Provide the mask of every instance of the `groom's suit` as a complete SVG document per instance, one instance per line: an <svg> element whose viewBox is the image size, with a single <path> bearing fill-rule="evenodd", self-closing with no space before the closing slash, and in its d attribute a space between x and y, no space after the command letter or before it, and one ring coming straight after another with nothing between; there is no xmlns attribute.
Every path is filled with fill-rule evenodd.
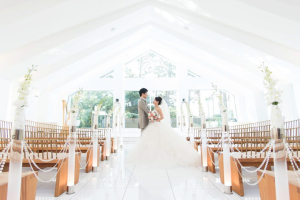
<svg viewBox="0 0 300 200"><path fill-rule="evenodd" d="M148 115L148 114L150 111L148 107L147 108L147 103L145 99L141 98L140 98L138 102L138 111L139 119L138 128L140 128L142 133L144 129L145 129L149 122Z"/></svg>

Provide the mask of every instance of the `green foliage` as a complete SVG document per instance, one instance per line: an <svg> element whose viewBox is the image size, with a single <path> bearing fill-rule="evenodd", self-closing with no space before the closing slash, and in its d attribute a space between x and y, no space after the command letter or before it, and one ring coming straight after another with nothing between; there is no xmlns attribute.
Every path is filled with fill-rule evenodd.
<svg viewBox="0 0 300 200"><path fill-rule="evenodd" d="M92 111L93 111L95 106L100 104L99 103L100 101L101 105L101 111L104 111L108 113L112 108L113 106L113 96L111 92L109 91L83 91L81 96L80 101L78 104L78 108L79 112L78 118L80 119L81 123L80 122L80 127L91 127L91 123ZM101 117L99 117L99 124L101 121ZM73 96L72 95L71 98L71 102L73 98Z"/></svg>
<svg viewBox="0 0 300 200"><path fill-rule="evenodd" d="M37 71L37 65L32 65L32 67L28 69L28 72L25 76L25 81L31 81L32 79L32 73L33 71Z"/></svg>
<svg viewBox="0 0 300 200"><path fill-rule="evenodd" d="M234 118L234 114L233 110L229 110L228 113L229 118Z"/></svg>
<svg viewBox="0 0 300 200"><path fill-rule="evenodd" d="M263 81L265 88L267 91L267 93L265 94L268 106L269 105L277 105L282 102L281 95L282 92L277 88L277 84L278 80L274 79L272 76L272 71L269 70L268 66L265 66L264 62L260 67L259 67L262 73L264 73L264 81Z"/></svg>
<svg viewBox="0 0 300 200"><path fill-rule="evenodd" d="M206 121L215 121L215 119L213 118L207 118Z"/></svg>
<svg viewBox="0 0 300 200"><path fill-rule="evenodd" d="M28 101L27 101L29 93L29 89L31 85L32 79L32 73L33 71L37 71L37 66L33 65L32 66L32 67L28 69L28 73L24 75L24 80L20 85L18 89L18 98L14 103L15 106L20 107L27 107L28 105Z"/></svg>
<svg viewBox="0 0 300 200"><path fill-rule="evenodd" d="M222 117L221 114L214 114L213 117L216 118Z"/></svg>
<svg viewBox="0 0 300 200"><path fill-rule="evenodd" d="M175 120L174 127L176 126L176 92L174 91L149 91L148 93L148 97L147 101L149 104L150 100L150 95L151 97L151 108L153 111L154 107L152 103L153 99L153 98L159 96L163 98L169 106L170 110L170 117L174 119ZM138 91L126 91L125 94L125 106L126 118L138 118L138 101L140 97ZM136 126L137 128L137 123Z"/></svg>
<svg viewBox="0 0 300 200"><path fill-rule="evenodd" d="M216 96L219 101L219 102L220 107L223 103L223 100L221 92L219 91L217 85L214 85L212 82L212 86L214 91L212 95L212 96Z"/></svg>
<svg viewBox="0 0 300 200"><path fill-rule="evenodd" d="M125 117L128 118L138 118L138 114L134 113L126 112L126 113Z"/></svg>
<svg viewBox="0 0 300 200"><path fill-rule="evenodd" d="M71 103L71 110L72 108L71 112L75 113L75 108L76 110L78 109L78 105L83 93L83 89L82 88L78 88L80 89L73 95Z"/></svg>
<svg viewBox="0 0 300 200"><path fill-rule="evenodd" d="M129 62L125 64L125 72L126 78L145 78L149 77L156 78L160 78L175 77L176 68L177 67L165 58L153 51L149 51Z"/></svg>
<svg viewBox="0 0 300 200"><path fill-rule="evenodd" d="M170 115L171 118L176 118L177 114L176 107L169 107Z"/></svg>

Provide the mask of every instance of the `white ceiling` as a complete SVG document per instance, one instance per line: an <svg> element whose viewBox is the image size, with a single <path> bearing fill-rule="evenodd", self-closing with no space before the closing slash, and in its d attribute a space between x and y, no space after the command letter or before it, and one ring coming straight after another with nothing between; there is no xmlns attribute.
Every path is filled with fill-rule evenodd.
<svg viewBox="0 0 300 200"><path fill-rule="evenodd" d="M226 82L231 89L237 91L258 90L261 86L261 76L258 67L264 60L281 80L290 81L300 79L300 5L297 1L269 0L260 1L256 0L211 0L207 1L201 0L153 0L149 1L135 0L54 0L50 1L26 0L16 0L12 1L0 0L0 78L4 79L15 80L20 78L33 63L38 65L38 71L34 77L34 84L39 88L46 91L63 91L71 85L83 84L87 80L96 79L117 61L125 62L131 59L134 53L142 50L155 49L171 60L177 60L181 63L190 63L189 67L209 78L217 77Z"/></svg>

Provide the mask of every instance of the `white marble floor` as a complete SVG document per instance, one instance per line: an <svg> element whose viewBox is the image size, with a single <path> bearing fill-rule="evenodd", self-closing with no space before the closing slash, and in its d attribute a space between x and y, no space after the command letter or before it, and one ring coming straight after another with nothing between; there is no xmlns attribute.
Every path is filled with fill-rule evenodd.
<svg viewBox="0 0 300 200"><path fill-rule="evenodd" d="M194 167L180 167L173 169L158 169L142 166L128 164L124 164L124 159L130 150L135 144L131 142L124 143L124 148L114 155L113 153L110 161L101 162L97 172L85 173L83 168L80 173L80 181L75 187L75 194L71 195L63 194L55 199L54 195L55 182L45 183L38 182L36 200L47 200L54 199L62 200L66 199L79 200L97 199L106 200L110 199L119 200L170 200L174 199L179 200L224 200L222 199L238 200L242 199L249 200L260 200L258 186L254 187L250 187L244 184L246 194L243 198L234 193L231 195L225 195L223 192L223 186L220 182L219 173L213 174L209 172L202 172L200 168ZM40 173L39 177L43 179L49 179L54 173ZM251 177L255 180L256 173Z"/></svg>

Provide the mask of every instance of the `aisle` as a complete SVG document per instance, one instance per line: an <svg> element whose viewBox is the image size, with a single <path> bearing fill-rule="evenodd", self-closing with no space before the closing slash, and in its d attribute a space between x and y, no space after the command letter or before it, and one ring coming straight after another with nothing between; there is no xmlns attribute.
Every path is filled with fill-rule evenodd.
<svg viewBox="0 0 300 200"><path fill-rule="evenodd" d="M53 200L51 199L65 200L69 199L76 200L82 200L95 199L106 200L110 199L117 200L158 200L162 199L169 200L197 200L216 199L220 200L227 199L234 200L245 199L254 200L259 199L259 194L258 187L249 190L245 189L246 197L242 198L235 194L231 195L225 195L222 191L222 185L218 177L218 174L214 175L211 173L202 173L201 169L196 167L181 167L173 169L156 169L145 166L141 166L124 164L124 158L135 144L126 142L124 149L113 155L110 161L101 162L97 173L86 173L82 169L80 173L80 182L75 187L76 194L72 195L64 194L57 198L53 198L54 192L55 182L46 183L46 184L39 183L37 191L37 200ZM40 173L40 177L44 179L51 177L51 174L46 174Z"/></svg>

